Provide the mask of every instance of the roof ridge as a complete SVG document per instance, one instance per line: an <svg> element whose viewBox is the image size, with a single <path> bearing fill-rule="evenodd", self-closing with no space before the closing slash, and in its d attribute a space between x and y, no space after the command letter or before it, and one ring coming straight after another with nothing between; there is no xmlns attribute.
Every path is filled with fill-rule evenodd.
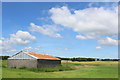
<svg viewBox="0 0 120 80"><path fill-rule="evenodd" d="M56 60L60 60L60 59L48 54L41 53L29 52L27 51L28 54L36 57L40 59L51 59Z"/></svg>

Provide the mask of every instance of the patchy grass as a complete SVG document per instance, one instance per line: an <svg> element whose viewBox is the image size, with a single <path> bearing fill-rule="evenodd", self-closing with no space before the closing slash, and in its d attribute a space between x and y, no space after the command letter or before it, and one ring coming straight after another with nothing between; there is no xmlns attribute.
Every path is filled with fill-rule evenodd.
<svg viewBox="0 0 120 80"><path fill-rule="evenodd" d="M44 68L40 68L36 69L36 68L27 69L27 70L35 72L53 72L62 71L75 70L73 68L64 66L60 66L58 67L54 67Z"/></svg>
<svg viewBox="0 0 120 80"><path fill-rule="evenodd" d="M118 62L73 62L69 61L65 62L67 61L62 62L62 66L56 67L43 68L39 69L29 69L25 68L19 69L11 68L7 68L7 62L5 61L3 61L3 69L2 67L3 71L3 78L118 78Z"/></svg>

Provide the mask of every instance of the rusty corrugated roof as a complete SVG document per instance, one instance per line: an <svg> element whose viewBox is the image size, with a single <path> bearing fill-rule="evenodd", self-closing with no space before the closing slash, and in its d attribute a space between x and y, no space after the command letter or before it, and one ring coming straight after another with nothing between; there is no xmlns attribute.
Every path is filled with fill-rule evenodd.
<svg viewBox="0 0 120 80"><path fill-rule="evenodd" d="M58 58L54 57L47 54L37 53L31 52L27 52L28 54L36 57L40 59L46 59L57 60L61 60Z"/></svg>

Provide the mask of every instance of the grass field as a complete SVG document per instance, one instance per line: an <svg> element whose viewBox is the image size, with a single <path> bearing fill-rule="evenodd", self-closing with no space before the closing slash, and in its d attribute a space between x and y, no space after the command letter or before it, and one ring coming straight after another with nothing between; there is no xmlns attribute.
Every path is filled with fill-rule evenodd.
<svg viewBox="0 0 120 80"><path fill-rule="evenodd" d="M2 77L5 78L118 78L118 62L69 62L71 61L67 62L62 62L62 66L61 67L49 68L45 68L37 70L35 69L27 69L25 68L21 69L7 68L7 61L1 61L3 62L2 65L3 63L2 67L3 65L2 72L3 70Z"/></svg>

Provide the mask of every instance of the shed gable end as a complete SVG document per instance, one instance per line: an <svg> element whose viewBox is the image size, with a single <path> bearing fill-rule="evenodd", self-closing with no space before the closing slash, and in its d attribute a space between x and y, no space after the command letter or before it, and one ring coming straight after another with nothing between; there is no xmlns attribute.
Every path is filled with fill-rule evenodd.
<svg viewBox="0 0 120 80"><path fill-rule="evenodd" d="M36 58L32 56L27 54L24 52L20 52L16 54L9 58L7 59L36 59Z"/></svg>

